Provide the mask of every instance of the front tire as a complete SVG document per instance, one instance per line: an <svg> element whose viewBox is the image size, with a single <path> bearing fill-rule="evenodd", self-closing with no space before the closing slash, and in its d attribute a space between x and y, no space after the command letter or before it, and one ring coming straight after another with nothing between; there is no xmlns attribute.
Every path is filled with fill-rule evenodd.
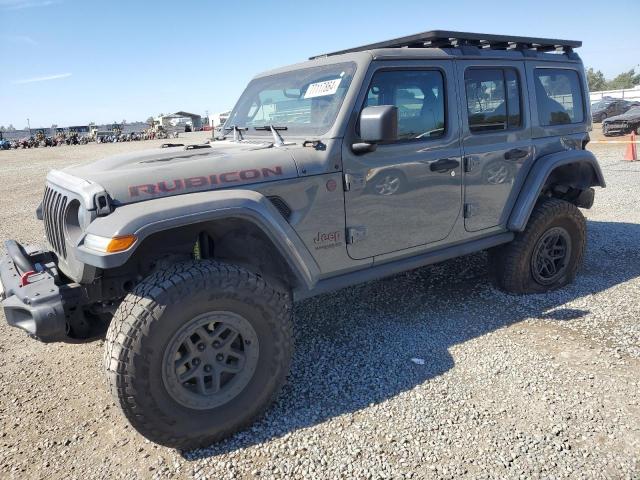
<svg viewBox="0 0 640 480"><path fill-rule="evenodd" d="M539 201L534 210L524 231L517 234L514 240L509 244L493 248L489 252L490 271L494 285L505 291L516 294L541 293L558 289L572 282L583 260L586 243L586 221L579 209L575 205L563 200L550 198Z"/></svg>
<svg viewBox="0 0 640 480"><path fill-rule="evenodd" d="M134 428L149 440L172 448L189 449L209 445L249 426L267 407L284 382L289 369L292 352L292 307L290 293L271 286L260 277L239 267L205 260L177 264L148 276L123 300L111 323L106 337L104 363L108 383L116 401Z"/></svg>

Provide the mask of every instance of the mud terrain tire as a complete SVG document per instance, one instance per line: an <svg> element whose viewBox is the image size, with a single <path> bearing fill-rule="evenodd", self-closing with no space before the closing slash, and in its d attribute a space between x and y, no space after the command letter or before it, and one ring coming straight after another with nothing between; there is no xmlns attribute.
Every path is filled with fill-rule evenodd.
<svg viewBox="0 0 640 480"><path fill-rule="evenodd" d="M497 287L507 292L516 294L541 293L558 289L572 282L583 260L586 244L586 221L579 209L575 205L563 200L552 198L540 200L534 209L525 230L517 234L514 240L508 244L493 248L489 252L489 264L492 280Z"/></svg>
<svg viewBox="0 0 640 480"><path fill-rule="evenodd" d="M104 366L109 387L117 403L134 428L145 437L159 444L180 449L190 449L209 445L247 427L264 412L286 379L292 354L292 306L289 292L271 286L260 277L242 268L209 260L176 264L147 277L122 301L110 325L105 343ZM247 357L241 362L229 356L239 372L244 372L250 362L253 369L236 383L236 374L229 374L222 366L213 388L211 380L206 380L208 386L200 389L206 378L201 369L217 369L216 360L222 360L221 350L210 352L216 344L226 343L218 327L227 325L220 318L227 319L238 332L233 336L227 334L237 357ZM187 344L190 357L203 354L196 367L193 360L184 360L171 349L177 345L184 350ZM182 382L183 376L171 370L180 362L185 363L179 368L200 373L188 382ZM193 328L201 334L183 331L195 321L201 322ZM231 352L232 346L227 344L225 352Z"/></svg>

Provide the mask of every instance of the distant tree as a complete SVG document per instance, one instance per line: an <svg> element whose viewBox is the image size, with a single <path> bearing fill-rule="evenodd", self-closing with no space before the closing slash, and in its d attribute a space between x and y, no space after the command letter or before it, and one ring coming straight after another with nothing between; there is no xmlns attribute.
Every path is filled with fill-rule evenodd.
<svg viewBox="0 0 640 480"><path fill-rule="evenodd" d="M589 89L591 91L601 91L607 89L607 82L603 74L600 70L596 71L592 68L589 68L586 73Z"/></svg>
<svg viewBox="0 0 640 480"><path fill-rule="evenodd" d="M16 130L14 126L11 124L10 123L6 130L8 132L14 132ZM27 128L29 127L25 127L25 130L29 129Z"/></svg>
<svg viewBox="0 0 640 480"><path fill-rule="evenodd" d="M57 128L59 126L56 124L52 124L51 127L52 130Z"/></svg>
<svg viewBox="0 0 640 480"><path fill-rule="evenodd" d="M124 125L128 122L127 121L123 119L121 123L123 125Z"/></svg>
<svg viewBox="0 0 640 480"><path fill-rule="evenodd" d="M151 116L146 119L145 123L151 125L153 124L154 118Z"/></svg>
<svg viewBox="0 0 640 480"><path fill-rule="evenodd" d="M635 70L631 68L631 70L621 73L608 83L608 89L612 90L623 89L628 89L632 88L636 85L640 85L640 74L636 74Z"/></svg>
<svg viewBox="0 0 640 480"><path fill-rule="evenodd" d="M3 126L0 126L0 132L5 132L6 130L7 129Z"/></svg>

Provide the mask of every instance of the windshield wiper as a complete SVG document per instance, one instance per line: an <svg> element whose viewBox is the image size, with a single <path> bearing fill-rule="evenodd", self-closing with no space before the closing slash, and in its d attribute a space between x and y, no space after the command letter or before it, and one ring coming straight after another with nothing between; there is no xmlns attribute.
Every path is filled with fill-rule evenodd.
<svg viewBox="0 0 640 480"><path fill-rule="evenodd" d="M279 130L288 130L288 127L286 126L264 125L266 126L258 126L254 127L254 129L259 131L274 130L278 131Z"/></svg>
<svg viewBox="0 0 640 480"><path fill-rule="evenodd" d="M223 132L226 131L233 131L233 141L235 142L239 142L243 140L243 136L242 131L246 131L250 130L246 127L239 127L235 125L234 125L227 127L223 127ZM222 139L226 138L226 135L223 134Z"/></svg>
<svg viewBox="0 0 640 480"><path fill-rule="evenodd" d="M266 125L264 126L258 126L254 127L255 130L260 131L271 131L274 141L274 146L279 147L287 145L291 145L294 143L286 143L283 138L277 131L289 130L287 126L282 126Z"/></svg>

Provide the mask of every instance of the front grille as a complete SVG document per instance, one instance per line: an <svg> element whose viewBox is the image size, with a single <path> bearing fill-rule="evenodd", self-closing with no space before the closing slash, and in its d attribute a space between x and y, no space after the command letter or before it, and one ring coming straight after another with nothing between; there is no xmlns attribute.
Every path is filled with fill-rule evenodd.
<svg viewBox="0 0 640 480"><path fill-rule="evenodd" d="M45 192L43 202L43 218L46 236L49 243L54 250L56 254L64 258L67 256L65 239L64 234L64 217L68 201L67 196L47 186Z"/></svg>

